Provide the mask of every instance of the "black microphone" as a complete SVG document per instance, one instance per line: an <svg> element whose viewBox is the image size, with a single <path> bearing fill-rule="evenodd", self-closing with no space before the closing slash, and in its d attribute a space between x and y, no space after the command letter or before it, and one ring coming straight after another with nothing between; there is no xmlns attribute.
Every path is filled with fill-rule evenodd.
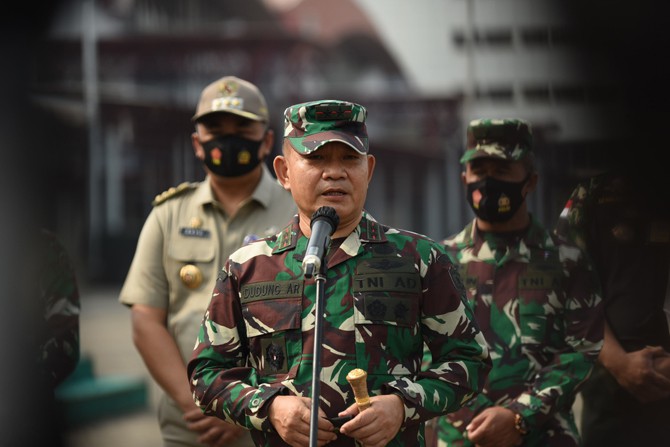
<svg viewBox="0 0 670 447"><path fill-rule="evenodd" d="M320 270L328 246L330 242L330 237L335 231L339 223L339 217L336 212L332 207L322 206L313 213L310 225L311 234L302 264L305 278L311 278L314 274Z"/></svg>

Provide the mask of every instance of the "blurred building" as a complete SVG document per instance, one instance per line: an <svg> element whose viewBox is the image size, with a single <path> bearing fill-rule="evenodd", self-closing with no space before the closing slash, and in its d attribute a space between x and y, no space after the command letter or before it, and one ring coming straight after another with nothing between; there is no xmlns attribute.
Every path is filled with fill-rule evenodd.
<svg viewBox="0 0 670 447"><path fill-rule="evenodd" d="M181 182L201 180L205 174L191 149L190 136L193 129L190 119L202 87L221 76L233 74L256 83L265 92L271 109L272 126L280 137L283 129L283 109L290 104L320 98L348 99L367 105L372 149L380 157L369 196L369 211L394 225L441 237L450 223L455 228L459 223L455 211L448 216L444 191L447 147L460 152L460 97L419 97L410 89L401 70L371 24L355 3L346 0L322 9L323 1L306 2L298 9L275 12L259 0L212 2L205 0L86 0L66 2L54 17L49 37L32 57L31 94L40 111L59 129L59 142L65 149L61 159L68 184L50 204L54 210L51 223L77 256L81 278L97 281L119 281L125 276L141 228L156 194Z"/></svg>
<svg viewBox="0 0 670 447"><path fill-rule="evenodd" d="M598 158L613 148L630 127L625 121L623 105L624 93L619 71L611 69L616 57L617 46L627 39L631 25L626 19L629 14L631 22L639 21L648 12L631 11L628 2L596 2L586 5L558 0L421 0L413 3L400 0L356 0L372 19L391 53L396 55L412 89L420 97L443 96L462 97L462 125L475 117L518 117L531 121L536 132L539 171L541 175L538 194L532 196L531 210L548 225L553 225L569 191L578 179L595 172ZM643 49L649 43L641 42Z"/></svg>
<svg viewBox="0 0 670 447"><path fill-rule="evenodd" d="M381 2L373 0L356 0L382 32L382 37L392 54L400 55L401 66L414 90L421 95L465 95L464 119L486 116L517 116L553 129L552 139L562 141L598 139L610 134L613 126L600 120L602 110L609 109L621 96L617 75L589 60L594 54L586 51L590 46L593 35L588 33L577 11L588 11L588 7L572 8L557 0L421 0L415 3L392 0ZM610 11L603 9L601 17L606 20ZM592 21L590 25L594 30L603 25Z"/></svg>
<svg viewBox="0 0 670 447"><path fill-rule="evenodd" d="M371 148L379 158L366 207L382 221L439 239L459 229L472 215L463 198L458 159L464 147L464 127L472 117L513 116L528 119L534 126L541 182L530 204L534 214L547 225L553 225L572 185L594 169L594 159L612 147L622 126L619 105L621 90L612 71L592 61L593 52L581 50L591 46L593 36L568 8L553 0L421 0L416 2L363 0L236 0L217 2L202 0L66 0L53 17L47 41L31 56L30 82L32 97L64 149L57 172L61 184L58 196L48 202L52 224L79 261L82 279L119 281L125 276L140 230L155 195L183 181L202 180L203 169L192 153L190 118L202 87L223 75L234 74L258 84L268 98L273 129L281 136L283 110L288 104L328 97L360 102L368 107Z"/></svg>

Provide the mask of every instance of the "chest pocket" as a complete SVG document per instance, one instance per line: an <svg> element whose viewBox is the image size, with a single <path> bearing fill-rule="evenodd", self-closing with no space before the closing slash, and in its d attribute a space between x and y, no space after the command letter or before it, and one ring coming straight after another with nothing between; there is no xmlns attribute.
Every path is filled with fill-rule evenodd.
<svg viewBox="0 0 670 447"><path fill-rule="evenodd" d="M562 331L556 316L563 313L556 308L563 301L559 298L562 293L562 281L563 275L560 266L550 265L545 266L535 265L519 276L518 283L519 320L522 344L525 349L534 352L545 346L550 346L552 338L556 337L560 338Z"/></svg>
<svg viewBox="0 0 670 447"><path fill-rule="evenodd" d="M303 288L304 282L299 279L289 281L277 281L261 282L244 285L240 291L240 300L249 346L249 356L252 366L261 373L261 382L270 383L295 377L299 360L302 350L301 317Z"/></svg>
<svg viewBox="0 0 670 447"><path fill-rule="evenodd" d="M217 247L217 243L210 229L200 228L180 227L172 237L168 247L168 254L171 259L181 262L209 262L213 261L216 254Z"/></svg>
<svg viewBox="0 0 670 447"><path fill-rule="evenodd" d="M213 281L222 266L212 265L215 261L216 257L217 244L212 238L211 230L185 227L179 230L178 234L172 237L167 248L168 257L167 262L167 270L176 278L180 278L179 285L192 290L205 287L209 289L213 288ZM182 269L186 266L196 267L192 270L202 277L192 281L185 280ZM206 292L211 293L211 289Z"/></svg>
<svg viewBox="0 0 670 447"><path fill-rule="evenodd" d="M404 375L417 373L420 367L423 340L419 331L420 311L420 300L422 287L420 275L411 260L390 256L362 260L357 264L353 282L354 310L354 321L356 328L356 361L358 367L366 370L369 375Z"/></svg>

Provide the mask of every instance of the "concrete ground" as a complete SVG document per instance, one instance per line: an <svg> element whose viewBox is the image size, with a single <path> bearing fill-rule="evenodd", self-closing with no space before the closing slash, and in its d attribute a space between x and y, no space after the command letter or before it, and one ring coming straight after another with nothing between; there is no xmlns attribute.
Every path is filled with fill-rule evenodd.
<svg viewBox="0 0 670 447"><path fill-rule="evenodd" d="M144 377L148 386L148 395L146 408L103 419L69 431L65 435L67 447L160 447L162 442L156 419L156 411L160 390L150 377L132 342L129 309L117 302L120 287L81 289L81 309L80 322L81 354L92 357L96 377L117 376Z"/></svg>
<svg viewBox="0 0 670 447"><path fill-rule="evenodd" d="M96 377L114 376L118 375L145 378L148 388L147 408L111 417L77 428L66 433L67 447L160 447L162 443L156 419L156 411L160 390L148 373L132 342L129 309L117 302L120 287L81 289L81 311L80 322L81 354L92 357ZM578 422L581 409L581 402L578 397L574 408Z"/></svg>

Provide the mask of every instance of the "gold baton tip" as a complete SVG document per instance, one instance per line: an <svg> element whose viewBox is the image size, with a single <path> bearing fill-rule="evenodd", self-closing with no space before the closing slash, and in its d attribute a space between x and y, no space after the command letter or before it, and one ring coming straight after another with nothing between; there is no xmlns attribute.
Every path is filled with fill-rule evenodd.
<svg viewBox="0 0 670 447"><path fill-rule="evenodd" d="M359 368L356 368L348 373L346 377L352 388L354 394L355 400L358 405L360 411L364 410L372 405L368 394L366 378L367 378L367 372Z"/></svg>
<svg viewBox="0 0 670 447"><path fill-rule="evenodd" d="M353 381L357 382L366 379L367 375L366 371L362 369L358 368L351 370L346 377L346 378L350 383Z"/></svg>

